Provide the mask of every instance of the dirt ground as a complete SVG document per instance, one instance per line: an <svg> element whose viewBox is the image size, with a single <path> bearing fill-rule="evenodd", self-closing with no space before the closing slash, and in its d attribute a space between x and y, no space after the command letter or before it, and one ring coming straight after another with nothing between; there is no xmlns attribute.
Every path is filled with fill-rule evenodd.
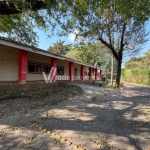
<svg viewBox="0 0 150 150"><path fill-rule="evenodd" d="M126 89L120 91L118 90L106 89L95 86L82 84L73 84L75 85L73 89L69 91L70 88L66 87L68 94L65 101L57 103L52 107L50 103L51 96L45 97L37 97L33 103L35 108L31 107L31 114L29 108L24 112L18 113L13 108L17 103L16 99L12 99L8 106L7 100L0 101L0 150L70 150L74 149L83 150L104 150L108 149L113 150L150 150L150 88L136 85L128 84ZM10 108L13 114L2 112L3 106L8 113ZM49 101L43 105L37 105L42 101ZM25 106L26 101L21 104ZM84 94L81 94L83 88ZM25 109L22 106L20 110ZM76 85L80 87L76 89ZM62 100L64 98L62 92ZM70 84L67 86L74 86ZM20 102L22 98L18 101ZM28 104L30 104L29 100Z"/></svg>

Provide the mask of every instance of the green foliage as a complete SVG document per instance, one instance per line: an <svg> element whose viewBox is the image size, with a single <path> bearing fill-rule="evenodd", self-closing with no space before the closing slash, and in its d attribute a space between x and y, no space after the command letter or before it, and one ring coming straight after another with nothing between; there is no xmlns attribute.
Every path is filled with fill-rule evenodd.
<svg viewBox="0 0 150 150"><path fill-rule="evenodd" d="M122 80L129 82L140 84L146 85L150 85L150 70L142 69L122 69Z"/></svg>
<svg viewBox="0 0 150 150"><path fill-rule="evenodd" d="M97 65L105 67L109 62L110 58L110 54L108 50L105 46L100 43L87 43L89 44L81 45L76 47L71 49L71 50L67 52L66 56L72 58L73 58L85 63L97 64Z"/></svg>
<svg viewBox="0 0 150 150"><path fill-rule="evenodd" d="M125 68L130 69L136 69L134 68L139 69L150 69L150 50L148 50L143 57L139 57L130 59L130 60L125 63Z"/></svg>
<svg viewBox="0 0 150 150"><path fill-rule="evenodd" d="M59 15L61 14L59 20L55 19L61 26L63 30L63 33L70 33L76 30L80 31L76 35L76 39L83 44L94 41L99 41L107 47L113 54L117 61L117 75L116 80L118 88L120 84L121 67L123 56L128 55L132 55L140 51L142 46L148 40L146 39L147 35L145 25L145 20L147 20L147 13L145 13L145 16L141 14L144 12L144 6L142 3L142 7L138 5L142 1L128 1L123 2L119 0L112 1L108 0L96 0L96 1L83 0L79 2L73 1L70 8L70 1L65 1L61 7L65 8L66 12L64 12L59 9ZM135 12L135 6L139 13ZM149 1L146 2L150 3Z"/></svg>
<svg viewBox="0 0 150 150"><path fill-rule="evenodd" d="M40 92L40 96L43 97L49 96L49 90L47 89L42 89Z"/></svg>
<svg viewBox="0 0 150 150"><path fill-rule="evenodd" d="M82 62L87 62L83 60L81 56L82 52L81 54L81 50L80 52L77 48L73 48L67 52L66 56L70 58L78 60Z"/></svg>
<svg viewBox="0 0 150 150"><path fill-rule="evenodd" d="M37 42L38 38L37 37L37 33L33 30L35 26L34 25L32 21L31 22L31 17L28 16L26 12L26 14L22 13L22 14L11 15L5 16L7 15L0 15L0 32L2 36L5 36L10 39L15 40L22 43L27 44L34 45L32 46L37 46Z"/></svg>
<svg viewBox="0 0 150 150"><path fill-rule="evenodd" d="M54 46L50 46L47 50L50 52L62 55L64 55L70 50L71 46L71 44L65 45L64 46L65 41L62 41L60 40L58 41L54 44L52 45Z"/></svg>
<svg viewBox="0 0 150 150"><path fill-rule="evenodd" d="M33 45L37 44L38 36L33 28L37 27L45 30L49 37L55 32L57 27L60 25L63 31L57 30L59 35L65 35L69 33L75 29L79 29L81 31L88 29L89 24L96 28L90 28L92 29L88 34L84 32L84 35L93 35L93 38L95 38L95 30L98 34L100 28L105 30L105 25L101 24L97 24L100 20L96 18L99 14L104 15L103 13L100 13L105 11L105 15L109 20L111 17L112 11L109 10L110 2L114 2L111 5L115 7L114 11L121 15L125 18L126 22L130 24L131 19L139 22L143 24L149 19L150 14L150 10L149 8L150 4L150 0L132 0L134 1L129 0L125 1L119 0L112 1L108 0L64 0L34 0L30 1L26 0L16 0L10 1L6 0L2 0L0 3L0 7L10 15L0 15L0 30L1 34L5 35L10 38L19 41ZM13 15L11 13L11 9L6 9L2 4L6 3L6 7L10 7L14 4L17 14ZM106 34L110 34L110 32L106 30ZM107 25L106 27L109 29L111 28ZM112 25L112 22L109 23Z"/></svg>
<svg viewBox="0 0 150 150"><path fill-rule="evenodd" d="M106 34L110 34L110 30L107 31L106 28L111 29L110 27L112 24L112 22L108 22L110 26L106 26L106 24L102 24L98 18L97 20L97 16L101 17L101 16L105 15L108 21L112 16L113 12L109 7L111 5L110 2L113 2L112 5L115 9L113 10L125 18L126 21L129 25L131 19L137 21L143 24L147 21L150 15L150 11L149 9L150 1L148 0L143 1L139 0L130 1L130 0L125 1L117 0L113 1L107 0L91 0L93 1L85 0L61 0L57 1L53 0L49 1L50 0L34 0L30 1L24 0L25 1L19 0L15 0L11 1L11 5L9 5L9 1L2 0L0 3L0 8L2 7L4 10L2 3L6 3L6 6L10 7L13 3L17 11L21 14L9 15L0 15L0 29L1 34L6 35L12 39L33 45L37 44L38 36L36 32L33 28L37 27L41 29L45 30L48 35L48 37L53 35L57 27L61 27L62 31L57 29L59 35L66 35L78 28L81 32L87 30L90 24L92 30L88 32L84 32L82 35L86 36L90 34L95 40L95 32L99 33L99 29L104 29ZM9 14L10 10L5 10ZM101 24L96 24L99 22Z"/></svg>
<svg viewBox="0 0 150 150"><path fill-rule="evenodd" d="M100 80L98 84L100 88L101 87L104 85L104 82L101 81Z"/></svg>

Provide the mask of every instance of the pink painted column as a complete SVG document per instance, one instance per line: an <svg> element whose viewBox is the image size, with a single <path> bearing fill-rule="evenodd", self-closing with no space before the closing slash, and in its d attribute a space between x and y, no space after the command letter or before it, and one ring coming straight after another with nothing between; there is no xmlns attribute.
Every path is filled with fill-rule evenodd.
<svg viewBox="0 0 150 150"><path fill-rule="evenodd" d="M98 78L98 71L99 70L95 69L95 80L99 79Z"/></svg>
<svg viewBox="0 0 150 150"><path fill-rule="evenodd" d="M26 79L27 69L27 52L22 50L19 50L18 57L18 82L21 84L26 83Z"/></svg>
<svg viewBox="0 0 150 150"><path fill-rule="evenodd" d="M102 80L102 70L100 70L100 80Z"/></svg>
<svg viewBox="0 0 150 150"><path fill-rule="evenodd" d="M84 81L84 67L85 66L81 65L80 77L81 81Z"/></svg>
<svg viewBox="0 0 150 150"><path fill-rule="evenodd" d="M74 68L74 64L73 66L74 63L73 62L69 62L69 73L70 81L73 81Z"/></svg>
<svg viewBox="0 0 150 150"><path fill-rule="evenodd" d="M89 80L93 79L92 78L92 69L93 68L89 67Z"/></svg>
<svg viewBox="0 0 150 150"><path fill-rule="evenodd" d="M51 58L51 69L52 67L57 68L56 58ZM55 72L54 77L52 82L56 82L56 74ZM57 73L57 70L56 71Z"/></svg>

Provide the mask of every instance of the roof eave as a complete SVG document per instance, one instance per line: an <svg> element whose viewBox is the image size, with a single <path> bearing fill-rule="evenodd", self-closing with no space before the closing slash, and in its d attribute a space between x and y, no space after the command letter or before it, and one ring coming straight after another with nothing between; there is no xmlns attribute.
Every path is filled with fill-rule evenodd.
<svg viewBox="0 0 150 150"><path fill-rule="evenodd" d="M21 50L26 50L24 51L32 52L38 54L40 54L46 56L51 57L62 60L66 60L67 62L67 58L63 57L53 54L49 53L46 51L38 49L38 48L34 50L30 47L22 45L19 44L14 42L2 39L0 39L0 45L2 45L14 48ZM92 65L80 62L76 60L71 59L71 61L77 64L83 65L88 67L97 68L97 67ZM69 61L69 58L68 59Z"/></svg>

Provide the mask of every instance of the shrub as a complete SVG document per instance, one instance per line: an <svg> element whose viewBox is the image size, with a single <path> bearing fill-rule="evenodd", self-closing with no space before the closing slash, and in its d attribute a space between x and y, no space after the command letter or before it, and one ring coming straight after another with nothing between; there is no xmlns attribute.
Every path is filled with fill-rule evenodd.
<svg viewBox="0 0 150 150"><path fill-rule="evenodd" d="M146 85L150 85L150 70L142 69L122 69L122 74L121 76L122 80L129 82L130 82Z"/></svg>
<svg viewBox="0 0 150 150"><path fill-rule="evenodd" d="M102 87L104 83L102 81L98 81L100 82L98 83L99 87Z"/></svg>

